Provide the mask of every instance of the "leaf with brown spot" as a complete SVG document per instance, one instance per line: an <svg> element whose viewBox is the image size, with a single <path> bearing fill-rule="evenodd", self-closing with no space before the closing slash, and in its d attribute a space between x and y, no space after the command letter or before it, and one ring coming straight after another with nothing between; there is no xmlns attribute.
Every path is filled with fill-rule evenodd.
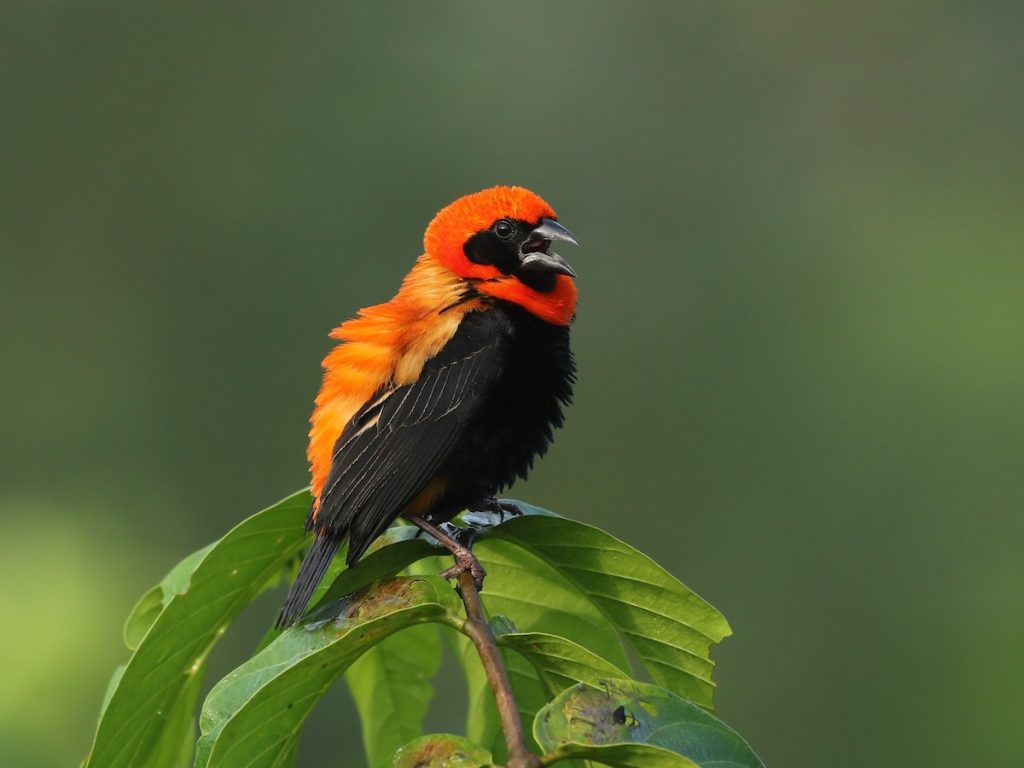
<svg viewBox="0 0 1024 768"><path fill-rule="evenodd" d="M741 737L704 709L660 687L624 679L603 679L596 685L579 684L564 691L538 713L533 726L535 739L548 753L544 759L545 766L567 759L583 758L622 768L753 768L764 768L763 764Z"/></svg>
<svg viewBox="0 0 1024 768"><path fill-rule="evenodd" d="M292 754L305 717L338 676L368 649L394 633L420 623L457 621L457 597L449 586L436 577L400 577L375 584L351 596L320 605L305 624L289 628L258 653L220 681L209 694L203 706L200 721L202 735L197 746L196 768L231 768L238 765L259 768L284 765L283 760Z"/></svg>
<svg viewBox="0 0 1024 768"><path fill-rule="evenodd" d="M493 764L490 753L462 737L449 734L433 734L418 738L399 749L394 758L393 768L479 768Z"/></svg>

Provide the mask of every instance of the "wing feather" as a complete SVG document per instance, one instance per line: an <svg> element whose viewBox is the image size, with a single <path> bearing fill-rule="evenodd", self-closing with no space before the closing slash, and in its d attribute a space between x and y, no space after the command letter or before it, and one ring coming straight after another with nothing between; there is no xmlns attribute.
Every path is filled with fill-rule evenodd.
<svg viewBox="0 0 1024 768"><path fill-rule="evenodd" d="M418 380L405 386L385 385L351 420L334 447L332 466L312 525L319 535L337 538L350 535L348 560L351 565L433 478L450 454L503 369L505 333L484 313L470 313L445 347L425 364Z"/></svg>

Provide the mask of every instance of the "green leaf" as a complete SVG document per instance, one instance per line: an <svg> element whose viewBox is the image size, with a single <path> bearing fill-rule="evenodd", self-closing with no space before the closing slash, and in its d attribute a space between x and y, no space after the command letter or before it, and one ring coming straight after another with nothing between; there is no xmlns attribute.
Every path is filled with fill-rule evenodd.
<svg viewBox="0 0 1024 768"><path fill-rule="evenodd" d="M86 766L108 768L123 766L176 766L181 764L184 737L179 737L182 722L191 728L199 683L206 656L232 620L259 592L276 581L286 563L300 552L305 540L304 518L309 505L309 492L302 491L244 521L214 544L189 556L171 571L160 585L162 609L156 614L154 589L146 593L136 606L126 625L126 641L137 645L102 714Z"/></svg>
<svg viewBox="0 0 1024 768"><path fill-rule="evenodd" d="M532 553L495 535L502 527L526 518L515 518L489 531L485 526L499 521L498 515L467 513L462 516L463 522L471 522L483 532L473 550L488 572L481 598L489 616L501 616L526 632L537 631L569 638L596 655L608 660L618 669L629 669L628 661L617 632L604 615L570 582L549 565ZM456 655L464 670L468 688L467 735L472 741L489 749L497 760L505 759L505 744L493 698L475 650L466 638L456 639ZM506 664L523 722L531 722L537 710L548 701L549 696L531 663L517 654L505 654ZM451 563L446 557L416 563L416 572L437 572ZM552 513L515 501L527 517L537 515L540 520L558 520Z"/></svg>
<svg viewBox="0 0 1024 768"><path fill-rule="evenodd" d="M406 526L396 526L387 530L379 540L384 546L378 545L371 553L365 556L352 568L342 570L326 590L318 604L327 604L351 594L378 580L392 577L416 561L439 554L438 548L423 538L414 538L416 529Z"/></svg>
<svg viewBox="0 0 1024 768"><path fill-rule="evenodd" d="M332 605L321 605L315 614L320 620L286 630L266 648L221 680L206 698L200 721L201 732L196 761L196 768L281 766L293 754L301 725L317 701L340 674L365 651L393 633L414 624L431 621L457 624L457 601L450 587L435 577L406 577L384 582Z"/></svg>
<svg viewBox="0 0 1024 768"><path fill-rule="evenodd" d="M436 554L438 549L424 540L412 538L416 529L400 525L388 529L372 546L371 553L365 556L352 568L347 568L344 555L347 550L347 542L341 545L310 601L311 608L307 615L313 615L319 605L332 603L365 587L375 581L392 577L416 560ZM280 635L282 630L271 625L257 646L256 652L260 651Z"/></svg>
<svg viewBox="0 0 1024 768"><path fill-rule="evenodd" d="M601 614L596 624L615 627L634 649L654 681L707 708L713 709L711 645L732 633L723 615L644 554L606 533L589 525L554 516L526 515L510 520L483 533L487 545L503 544L525 550L571 586L569 612L577 609L579 593ZM578 631L563 631L561 617L552 625L545 610L536 611L538 622L528 625L502 604L500 612L510 615L524 629L538 629L572 639L618 665L622 658L595 647ZM496 589L528 603L542 595L528 573L521 570L518 575L504 573ZM487 582L484 594L485 604L492 585Z"/></svg>
<svg viewBox="0 0 1024 768"><path fill-rule="evenodd" d="M599 610L584 597L577 588L561 576L549 565L525 549L500 539L484 537L473 548L488 573L481 596L489 616L502 615L526 632L539 631L572 639L593 653L612 662L617 669L628 669L628 661L616 630ZM469 695L467 714L467 737L489 749L498 761L505 758L505 746L492 696L475 651L467 641L459 640L457 654L466 675ZM528 723L549 698L532 665L522 657L505 654L506 663L522 719ZM425 561L416 568L439 567Z"/></svg>
<svg viewBox="0 0 1024 768"><path fill-rule="evenodd" d="M146 592L139 600L133 608L123 628L124 641L129 650L136 650L164 607L163 597L164 593L160 585L156 585Z"/></svg>
<svg viewBox="0 0 1024 768"><path fill-rule="evenodd" d="M564 638L542 633L521 633L507 632L498 635L497 640L503 653L517 699L521 718L524 723L532 722L536 713L558 692L580 681L594 683L605 677L620 677L623 671L579 645ZM501 738L500 729L495 738Z"/></svg>
<svg viewBox="0 0 1024 768"><path fill-rule="evenodd" d="M155 747L150 752L148 759L136 764L140 768L187 768L192 765L192 757L195 746L196 732L196 720L195 715L203 681L203 674L195 674L190 677L181 693L164 719Z"/></svg>
<svg viewBox="0 0 1024 768"><path fill-rule="evenodd" d="M97 722L97 728L102 720L107 707L128 665L119 665L114 671L107 685L101 705L99 716Z"/></svg>
<svg viewBox="0 0 1024 768"><path fill-rule="evenodd" d="M394 756L393 768L477 768L492 765L492 757L488 752L462 737L448 734L435 734L421 737L403 746Z"/></svg>
<svg viewBox="0 0 1024 768"><path fill-rule="evenodd" d="M504 634L510 634L517 633L518 629L512 620L508 617L501 614L495 614L488 619L493 633L497 636Z"/></svg>
<svg viewBox="0 0 1024 768"><path fill-rule="evenodd" d="M192 553L175 565L159 584L153 587L142 596L132 609L125 623L123 633L126 646L131 650L136 650L146 634L155 622L163 608L167 606L174 596L182 593L187 590L193 571L215 544L211 544Z"/></svg>
<svg viewBox="0 0 1024 768"><path fill-rule="evenodd" d="M364 744L369 765L389 765L397 748L422 733L422 720L433 694L430 682L440 663L440 641L435 627L412 627L385 639L358 659L346 673L350 690L360 712ZM345 544L340 548L311 601L311 616L315 616L320 605L330 605L377 581L392 577L417 560L437 554L438 548L426 539L415 535L418 529L405 525L394 525L373 543L369 552L352 568L346 568L344 556ZM272 627L257 647L257 652L268 646L282 631ZM390 685L396 685L402 690L396 691Z"/></svg>
<svg viewBox="0 0 1024 768"><path fill-rule="evenodd" d="M537 632L524 633L506 632L498 635L498 645L502 650L519 711L519 719L529 724L554 694L577 682L595 682L606 677L621 677L624 673L609 662L580 645L564 638ZM492 711L496 722L485 732L496 742L505 742L490 690L484 677L477 689L487 702L486 712ZM499 626L507 626L508 618L503 616ZM536 742L530 742L530 749L538 749ZM467 664L472 664L472 659L466 659Z"/></svg>
<svg viewBox="0 0 1024 768"><path fill-rule="evenodd" d="M216 547L218 542L214 542L192 553L174 566L159 584L162 592L162 601L165 606L170 603L174 596L185 593L189 587L195 570L211 550ZM278 503L280 504L286 503L296 497L292 496ZM302 497L301 491L297 496Z"/></svg>
<svg viewBox="0 0 1024 768"><path fill-rule="evenodd" d="M441 660L441 642L437 626L420 625L406 628L382 640L353 663L344 674L360 715L363 739L368 765L372 768L388 768L398 748L423 734L422 724L434 692L431 680L438 670Z"/></svg>
<svg viewBox="0 0 1024 768"><path fill-rule="evenodd" d="M622 679L604 679L596 687L581 683L564 691L538 713L533 726L535 739L548 753L543 760L546 765L569 758L585 758L616 766L689 766L694 763L704 768L765 768L761 762L742 738L704 709L658 686Z"/></svg>
<svg viewBox="0 0 1024 768"><path fill-rule="evenodd" d="M527 659L534 667L549 697L578 682L595 684L603 678L623 676L623 671L585 648L567 639L544 633L510 633L497 636L500 648L515 651Z"/></svg>
<svg viewBox="0 0 1024 768"><path fill-rule="evenodd" d="M599 746L575 745L566 746L562 749L544 756L542 766L569 761L587 760L589 766L593 763L621 768L697 768L697 764L682 755L649 744L610 744ZM725 768L728 764L709 764L718 767Z"/></svg>
<svg viewBox="0 0 1024 768"><path fill-rule="evenodd" d="M535 631L568 639L623 671L630 667L621 643L620 633L633 647L653 679L711 709L712 693L710 646L731 632L723 616L649 558L603 531L519 501L513 501L525 514L501 521L498 515L467 513L460 519L480 529L479 540L474 549L489 573L481 598L490 615L503 614L526 632ZM462 644L460 655L469 684L468 735L502 758L500 726L486 683L473 654ZM522 716L528 720L546 700L535 670L517 657L505 655Z"/></svg>

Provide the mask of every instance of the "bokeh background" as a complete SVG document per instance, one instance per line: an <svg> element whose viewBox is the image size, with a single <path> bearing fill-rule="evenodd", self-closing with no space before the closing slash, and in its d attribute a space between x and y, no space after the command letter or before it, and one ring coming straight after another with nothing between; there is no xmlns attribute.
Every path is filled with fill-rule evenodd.
<svg viewBox="0 0 1024 768"><path fill-rule="evenodd" d="M303 441L329 329L363 305L388 299L416 255L430 215L456 196L497 183L523 183L547 197L585 246L572 254L582 296L574 335L580 370L577 402L552 452L514 495L603 526L652 555L728 615L736 634L718 649L719 711L772 766L1024 765L1024 471L1024 150L1024 6L1018 3L374 3L133 3L8 0L0 8L0 567L3 662L0 680L0 764L17 768L74 764L86 753L107 677L126 657L119 628L133 601L177 560L306 481ZM300 755L303 766L352 765L359 736L349 700L340 687L317 713ZM211 661L220 673L242 659L276 609L278 593L253 606ZM452 727L459 695L452 680L435 720Z"/></svg>

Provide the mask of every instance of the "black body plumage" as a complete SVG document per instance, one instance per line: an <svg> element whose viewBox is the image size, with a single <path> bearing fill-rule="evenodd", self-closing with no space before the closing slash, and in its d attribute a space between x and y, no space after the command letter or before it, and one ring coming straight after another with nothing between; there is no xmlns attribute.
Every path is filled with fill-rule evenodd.
<svg viewBox="0 0 1024 768"><path fill-rule="evenodd" d="M335 445L331 470L323 490L316 519L309 520L318 537L302 566L277 622L288 625L302 613L339 543L348 536L347 564L354 565L374 540L432 483L439 491L419 513L433 522L448 521L463 509L476 507L529 472L535 458L545 453L563 419L563 407L571 401L575 370L567 326L548 324L514 303L496 301L483 310L468 312L447 344L426 363L417 381L403 387L385 386L352 418Z"/></svg>

